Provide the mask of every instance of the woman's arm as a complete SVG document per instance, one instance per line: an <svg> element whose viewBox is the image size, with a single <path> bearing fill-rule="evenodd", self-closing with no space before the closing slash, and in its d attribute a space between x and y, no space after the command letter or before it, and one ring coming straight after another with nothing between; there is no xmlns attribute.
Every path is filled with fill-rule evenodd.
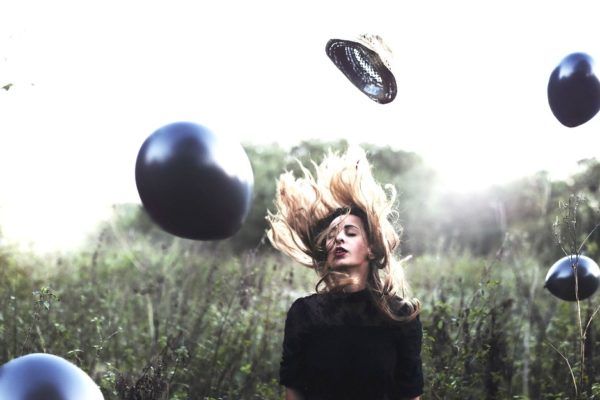
<svg viewBox="0 0 600 400"><path fill-rule="evenodd" d="M282 353L282 357L280 365L279 382L285 389L285 400L303 400L303 396L296 390L291 388L302 388L305 383L303 361L303 353L304 337L306 329L307 311L303 299L298 299L292 305L288 311L285 324Z"/></svg>
<svg viewBox="0 0 600 400"><path fill-rule="evenodd" d="M397 364L403 367L396 369L395 374L398 397L405 400L420 400L424 387L421 354L423 332L419 316L412 321L408 322L403 326L397 328Z"/></svg>
<svg viewBox="0 0 600 400"><path fill-rule="evenodd" d="M303 400L301 395L296 391L292 389L288 388L286 388L286 395L285 400Z"/></svg>

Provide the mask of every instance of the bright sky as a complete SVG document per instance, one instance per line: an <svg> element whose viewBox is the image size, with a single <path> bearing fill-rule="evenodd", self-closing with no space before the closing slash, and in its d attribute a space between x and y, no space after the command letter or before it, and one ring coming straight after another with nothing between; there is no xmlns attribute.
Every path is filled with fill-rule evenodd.
<svg viewBox="0 0 600 400"><path fill-rule="evenodd" d="M600 150L600 115L580 127L566 129L550 112L546 93L549 76L563 57L574 52L585 52L600 62L600 30L598 1L397 1L250 1L60 0L50 1L4 0L0 5L0 87L12 82L10 90L0 90L0 224L5 240L31 244L40 250L65 249L80 243L113 203L139 202L134 179L135 156L146 137L165 124L181 120L194 121L240 142L293 143L304 139L321 138L385 144L420 154L455 190L472 190L547 169L557 179L568 175L582 158L597 157ZM378 33L395 53L392 68L398 84L398 95L392 103L380 106L359 92L327 58L324 47L330 38L354 39L361 33Z"/></svg>

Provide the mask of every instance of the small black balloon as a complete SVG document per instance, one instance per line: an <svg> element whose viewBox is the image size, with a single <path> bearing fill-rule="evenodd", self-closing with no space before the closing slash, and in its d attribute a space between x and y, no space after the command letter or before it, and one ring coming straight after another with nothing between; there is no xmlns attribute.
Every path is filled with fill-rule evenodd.
<svg viewBox="0 0 600 400"><path fill-rule="evenodd" d="M553 264L546 275L544 287L548 289L553 295L563 300L570 301L576 301L575 280L575 266L577 271L577 283L579 300L586 299L595 293L600 283L600 269L595 261L586 256L581 255L577 256L566 256L560 259Z"/></svg>
<svg viewBox="0 0 600 400"><path fill-rule="evenodd" d="M51 354L34 353L13 359L0 368L0 399L25 400L104 400L103 395L96 383L84 372L75 365L65 359Z"/></svg>
<svg viewBox="0 0 600 400"><path fill-rule="evenodd" d="M568 127L575 127L584 124L595 116L600 109L600 82L595 74L593 58L584 53L572 53L564 58L551 74L548 85L548 100L552 112L559 122Z"/></svg>
<svg viewBox="0 0 600 400"><path fill-rule="evenodd" d="M158 129L145 140L138 153L135 172L137 189L144 207L154 222L167 232L183 238L198 240L217 240L231 237L242 227L252 204L253 174L251 165L246 153L240 144L217 136L204 126L190 122L175 122Z"/></svg>

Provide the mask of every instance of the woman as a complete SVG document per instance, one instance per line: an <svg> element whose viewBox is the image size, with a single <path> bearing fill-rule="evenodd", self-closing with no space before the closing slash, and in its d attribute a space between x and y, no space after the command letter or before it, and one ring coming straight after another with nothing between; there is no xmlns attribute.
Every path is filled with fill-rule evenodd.
<svg viewBox="0 0 600 400"><path fill-rule="evenodd" d="M364 152L357 148L341 156L330 152L316 168L316 176L300 164L304 176L297 179L289 171L279 178L275 213L269 213L269 239L275 247L303 265L314 268L320 278L316 286L317 293L295 300L287 314L280 371L280 383L286 386L286 400L322 400L346 399L377 400L418 399L422 393L423 383L421 360L422 329L419 319L420 303L407 297L407 287L393 252L399 244L399 237L392 223L395 192L392 186L381 187L374 179Z"/></svg>

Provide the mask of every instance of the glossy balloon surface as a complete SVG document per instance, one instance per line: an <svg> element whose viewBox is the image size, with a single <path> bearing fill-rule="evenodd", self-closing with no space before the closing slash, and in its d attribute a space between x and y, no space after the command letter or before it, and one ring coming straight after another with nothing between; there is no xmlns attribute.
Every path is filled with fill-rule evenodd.
<svg viewBox="0 0 600 400"><path fill-rule="evenodd" d="M600 82L595 74L593 58L584 53L572 53L563 59L551 74L548 86L548 101L553 114L562 124L568 127L575 127L585 123L595 116L600 109Z"/></svg>
<svg viewBox="0 0 600 400"><path fill-rule="evenodd" d="M96 383L84 372L75 365L60 357L50 354L34 353L14 359L0 367L0 399L13 400L104 400L103 395Z"/></svg>
<svg viewBox="0 0 600 400"><path fill-rule="evenodd" d="M555 262L551 267L546 275L545 286L553 295L563 300L570 301L576 301L575 280L575 265L577 272L577 280L579 299L582 300L588 298L596 292L600 283L600 269L594 260L582 255L577 256L566 256Z"/></svg>
<svg viewBox="0 0 600 400"><path fill-rule="evenodd" d="M244 223L252 203L253 174L251 164L241 144L218 137L204 126L189 122L176 122L160 128L147 138L140 149L137 157L135 173L137 189L144 207L154 222L167 232L180 237L197 240L215 240L228 238L236 233Z"/></svg>

